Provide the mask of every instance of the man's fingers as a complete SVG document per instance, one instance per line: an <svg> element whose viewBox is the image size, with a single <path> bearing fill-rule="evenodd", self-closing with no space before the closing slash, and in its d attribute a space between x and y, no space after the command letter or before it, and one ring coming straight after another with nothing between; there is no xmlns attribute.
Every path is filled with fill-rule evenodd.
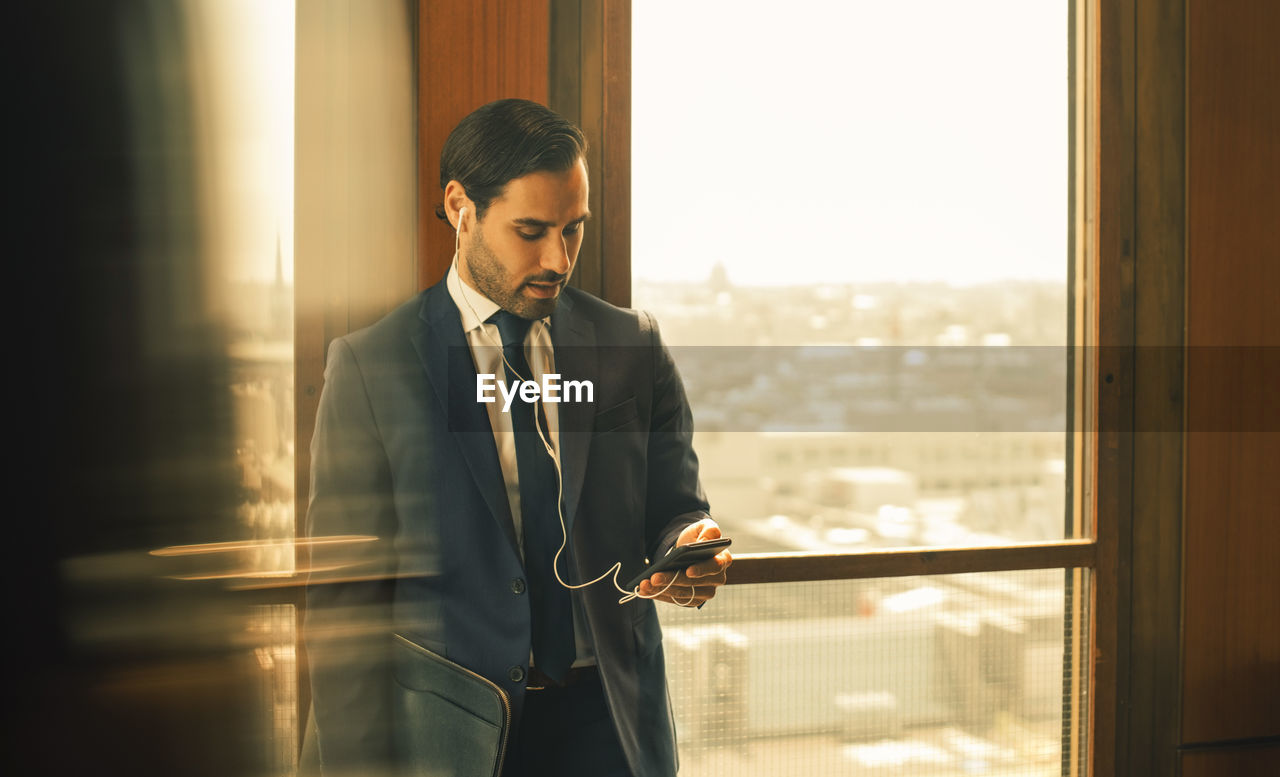
<svg viewBox="0 0 1280 777"><path fill-rule="evenodd" d="M715 565L699 565L686 569L678 575L673 584L671 573L660 573L643 582L659 592L670 584L674 587L687 587L693 585L723 585L726 581L727 575L723 569ZM689 570L693 570L693 574L689 574Z"/></svg>
<svg viewBox="0 0 1280 777"><path fill-rule="evenodd" d="M713 519L706 518L687 526L681 533L677 541L676 546L688 544L692 542L719 539L722 535L721 530Z"/></svg>
<svg viewBox="0 0 1280 777"><path fill-rule="evenodd" d="M656 585L649 580L643 581L639 587L640 595L648 597L671 595L679 599L688 599L692 594L693 589L697 588L699 593L712 592L726 582L726 575L722 572L715 575L691 579L682 574L672 583L668 577L666 582Z"/></svg>
<svg viewBox="0 0 1280 777"><path fill-rule="evenodd" d="M690 566L684 572L685 578L702 578L717 575L722 575L732 562L732 556L726 549L713 558Z"/></svg>
<svg viewBox="0 0 1280 777"><path fill-rule="evenodd" d="M695 586L689 589L670 589L665 593L659 596L655 600L683 606L700 606L715 596L717 588L709 586Z"/></svg>
<svg viewBox="0 0 1280 777"><path fill-rule="evenodd" d="M704 567L699 570L692 568L694 571L691 575L687 569L678 579L676 584L717 585L725 584L727 576L724 570L714 567L708 568Z"/></svg>

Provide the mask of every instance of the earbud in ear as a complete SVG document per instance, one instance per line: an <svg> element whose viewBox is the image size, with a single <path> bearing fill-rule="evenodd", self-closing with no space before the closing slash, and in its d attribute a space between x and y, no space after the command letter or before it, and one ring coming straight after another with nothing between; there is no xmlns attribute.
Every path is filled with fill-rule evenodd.
<svg viewBox="0 0 1280 777"><path fill-rule="evenodd" d="M460 230L462 224L462 220L463 220L467 211L467 207L462 207L459 211L459 216L458 229Z"/></svg>

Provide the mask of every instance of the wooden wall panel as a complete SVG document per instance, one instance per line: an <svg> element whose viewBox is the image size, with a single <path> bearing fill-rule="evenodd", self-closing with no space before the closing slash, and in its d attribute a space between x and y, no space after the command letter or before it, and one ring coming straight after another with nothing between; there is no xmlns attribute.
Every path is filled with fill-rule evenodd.
<svg viewBox="0 0 1280 777"><path fill-rule="evenodd" d="M602 150L601 185L604 206L607 210L607 231L603 230L601 252L602 280L599 295L619 306L631 305L631 148L630 139L631 117L631 0L611 0L604 5L602 61L605 76L601 101L601 131L606 144Z"/></svg>
<svg viewBox="0 0 1280 777"><path fill-rule="evenodd" d="M452 228L433 213L443 198L439 178L439 154L450 130L467 114L488 101L515 96L548 104L549 82L550 0L523 0L509 3L498 0L419 0L418 100L419 288L425 288L444 276L453 255L454 235Z"/></svg>
<svg viewBox="0 0 1280 777"><path fill-rule="evenodd" d="M322 382L325 352L331 339L373 322L413 293L415 241L413 34L411 0L318 0L299 4L296 18L295 170L295 269L296 501L298 521L304 517L308 497L309 445Z"/></svg>
<svg viewBox="0 0 1280 777"><path fill-rule="evenodd" d="M1182 519L1183 420L1185 256L1185 6L1183 0L1135 0L1136 155L1135 227L1134 366L1132 516L1128 563L1130 587L1127 623L1128 670L1118 691L1126 706L1125 749L1117 754L1117 775L1174 775L1180 720L1180 651Z"/></svg>
<svg viewBox="0 0 1280 777"><path fill-rule="evenodd" d="M631 186L630 168L631 0L551 0L552 17L550 106L582 127L589 144L587 159L591 187L589 205L594 216L587 229L572 284L622 307L630 304L631 288L630 244L631 240L630 208Z"/></svg>
<svg viewBox="0 0 1280 777"><path fill-rule="evenodd" d="M416 214L414 78L414 0L312 0L298 3L295 18L295 209L294 213L295 397L295 515L297 536L303 536L309 494L310 446L322 383L327 346L332 339L377 320L413 293L416 276ZM305 728L309 704L305 649L299 646L299 732ZM305 549L298 548L298 568L309 565Z"/></svg>
<svg viewBox="0 0 1280 777"><path fill-rule="evenodd" d="M1275 42L1280 36L1280 5L1268 0L1188 0L1188 152L1187 391L1184 553L1184 630L1182 742L1195 743L1280 735L1280 551L1280 480L1275 474L1280 448L1276 422L1276 386L1280 384L1272 351L1240 351L1234 346L1259 345L1280 346L1280 234L1277 230L1280 198L1280 61ZM1187 757L1185 774L1198 773L1201 761Z"/></svg>
<svg viewBox="0 0 1280 777"><path fill-rule="evenodd" d="M1181 777L1275 777L1280 765L1280 746L1271 746L1221 751L1187 753L1182 756Z"/></svg>

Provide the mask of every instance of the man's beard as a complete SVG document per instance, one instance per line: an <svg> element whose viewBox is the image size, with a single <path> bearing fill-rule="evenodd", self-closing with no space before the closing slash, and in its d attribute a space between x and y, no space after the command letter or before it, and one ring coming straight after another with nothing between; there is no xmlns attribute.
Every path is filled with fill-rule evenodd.
<svg viewBox="0 0 1280 777"><path fill-rule="evenodd" d="M558 301L559 295L548 299L529 298L520 293L526 280L548 283L565 280L562 276L551 274L533 277L517 282L511 278L500 260L488 247L484 241L481 227L477 221L474 237L469 248L466 264L476 289L504 309L526 319L533 320L544 318L552 313Z"/></svg>

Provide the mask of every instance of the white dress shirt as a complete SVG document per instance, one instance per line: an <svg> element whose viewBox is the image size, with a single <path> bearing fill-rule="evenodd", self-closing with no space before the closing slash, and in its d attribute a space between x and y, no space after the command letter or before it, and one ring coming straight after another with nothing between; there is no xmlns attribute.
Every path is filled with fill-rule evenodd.
<svg viewBox="0 0 1280 777"><path fill-rule="evenodd" d="M499 381L506 382L505 368L502 361L501 336L495 324L484 322L500 309L499 305L463 282L458 273L456 256L447 273L446 286L459 311L461 324L469 345L477 374L494 374ZM503 412L503 398L495 391L496 401L486 405L502 471L517 541L523 556L523 539L516 448L510 412ZM541 384L544 374L555 372L550 317L533 321L525 340L526 355L533 373L532 380ZM585 627L585 618L578 596L574 595L572 599L577 657L572 666L594 664L594 654ZM558 411L556 403L539 403L544 412L548 426L550 443L557 456L556 467L559 471ZM573 578L567 546L560 556L558 567L561 577L568 582Z"/></svg>

